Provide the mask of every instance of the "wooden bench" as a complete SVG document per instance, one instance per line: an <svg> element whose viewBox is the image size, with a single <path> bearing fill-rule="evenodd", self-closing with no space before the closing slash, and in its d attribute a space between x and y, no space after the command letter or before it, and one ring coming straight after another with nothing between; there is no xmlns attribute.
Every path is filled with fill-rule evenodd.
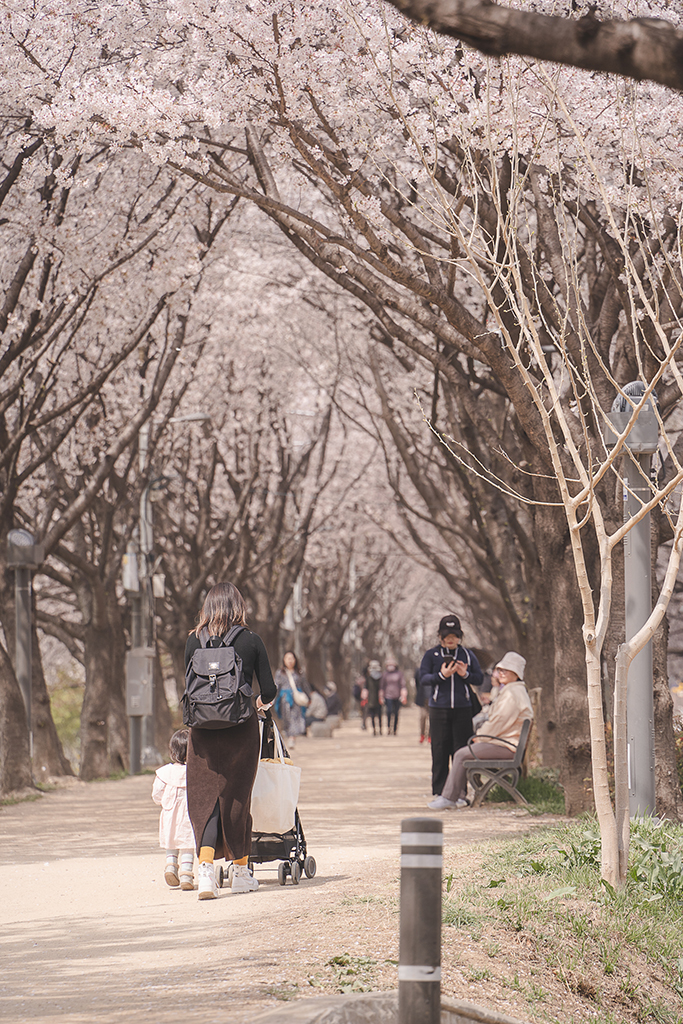
<svg viewBox="0 0 683 1024"><path fill-rule="evenodd" d="M528 719L523 722L519 740L517 745L503 739L482 734L469 740L468 745L474 758L463 762L468 781L474 789L473 807L480 807L493 785L498 785L512 796L518 804L527 805L527 800L516 790L532 722ZM488 739L489 741L515 748L515 756L511 759L480 759L476 757L476 746L475 739Z"/></svg>

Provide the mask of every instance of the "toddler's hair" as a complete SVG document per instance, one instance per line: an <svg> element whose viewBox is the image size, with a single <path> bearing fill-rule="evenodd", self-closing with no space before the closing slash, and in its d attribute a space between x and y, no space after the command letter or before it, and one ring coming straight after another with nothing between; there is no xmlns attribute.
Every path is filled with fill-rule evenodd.
<svg viewBox="0 0 683 1024"><path fill-rule="evenodd" d="M172 761L175 763L185 764L187 757L187 748L189 736L189 731L186 727L175 732L171 738L169 745Z"/></svg>

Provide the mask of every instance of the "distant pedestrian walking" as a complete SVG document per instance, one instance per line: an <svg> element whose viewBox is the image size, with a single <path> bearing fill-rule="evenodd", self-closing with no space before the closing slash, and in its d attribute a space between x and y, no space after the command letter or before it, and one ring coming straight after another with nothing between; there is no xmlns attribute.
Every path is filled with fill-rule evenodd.
<svg viewBox="0 0 683 1024"><path fill-rule="evenodd" d="M383 699L380 694L380 684L382 676L382 671L380 663L376 659L369 662L365 674L365 689L367 693L367 707L369 716L371 720L373 735L382 734L382 705Z"/></svg>
<svg viewBox="0 0 683 1024"><path fill-rule="evenodd" d="M472 717L481 710L481 704L473 688L481 684L483 676L479 663L473 652L462 646L462 630L459 618L453 614L442 617L438 632L441 643L425 653L420 668L420 681L431 688L429 705L432 763L432 794L440 795L448 777L450 760L457 750L465 746L472 733Z"/></svg>
<svg viewBox="0 0 683 1024"><path fill-rule="evenodd" d="M310 689L294 652L288 651L284 654L282 667L275 673L275 683L277 687L277 696L275 701L274 710L281 723L281 730L287 741L286 745L290 749L294 748L296 737L306 734L306 720L305 713L310 701Z"/></svg>
<svg viewBox="0 0 683 1024"><path fill-rule="evenodd" d="M161 808L159 828L159 844L166 852L165 881L169 886L189 890L194 890L193 870L195 839L188 811L186 781L186 766L189 729L183 728L174 733L170 741L171 762L156 770L151 797Z"/></svg>
<svg viewBox="0 0 683 1024"><path fill-rule="evenodd" d="M404 676L395 659L390 658L385 661L385 670L382 674L380 682L380 698L386 709L387 723L387 734L396 735L397 731L400 705L407 703L407 689Z"/></svg>

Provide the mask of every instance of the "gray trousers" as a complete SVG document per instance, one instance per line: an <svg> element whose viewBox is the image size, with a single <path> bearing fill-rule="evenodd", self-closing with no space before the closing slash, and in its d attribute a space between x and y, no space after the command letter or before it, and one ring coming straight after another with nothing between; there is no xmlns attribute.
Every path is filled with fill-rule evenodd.
<svg viewBox="0 0 683 1024"><path fill-rule="evenodd" d="M441 795L450 801L454 802L466 796L466 773L463 762L474 759L475 755L469 747L465 746L456 751L453 756L449 774ZM514 760L516 750L491 742L480 741L472 745L477 757L483 760L500 759Z"/></svg>

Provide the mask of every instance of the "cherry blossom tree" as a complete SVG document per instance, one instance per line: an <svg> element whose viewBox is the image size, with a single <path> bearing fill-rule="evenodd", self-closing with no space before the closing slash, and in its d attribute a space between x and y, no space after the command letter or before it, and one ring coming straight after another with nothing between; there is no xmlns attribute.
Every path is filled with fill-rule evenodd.
<svg viewBox="0 0 683 1024"><path fill-rule="evenodd" d="M583 72L535 69L516 57L497 64L406 24L391 12L358 1L341 11L319 1L301 10L259 1L241 9L194 0L170 0L151 9L133 4L91 15L66 28L56 5L41 19L15 7L4 21L3 47L22 62L17 102L76 154L92 142L136 149L216 193L242 197L257 206L312 265L374 316L377 330L397 349L429 364L459 394L501 396L527 463L513 492L529 506L540 569L553 584L549 595L555 654L553 669L563 778L571 811L591 805L583 606L574 573L576 531L567 520L539 394L548 396L559 359L545 372L527 338L531 322L542 346L584 361L603 410L626 376L652 382L678 328L680 290L677 259L681 197L677 97L660 87L606 79L601 84L602 106L596 109L594 84ZM583 399L557 385L571 428L583 433ZM667 382L661 397L663 418L678 398ZM601 542L595 533L584 541L598 554ZM644 6L647 16L667 10L665 4ZM510 354L519 348L527 377ZM597 443L598 416L589 422ZM469 473L477 468L459 451Z"/></svg>

